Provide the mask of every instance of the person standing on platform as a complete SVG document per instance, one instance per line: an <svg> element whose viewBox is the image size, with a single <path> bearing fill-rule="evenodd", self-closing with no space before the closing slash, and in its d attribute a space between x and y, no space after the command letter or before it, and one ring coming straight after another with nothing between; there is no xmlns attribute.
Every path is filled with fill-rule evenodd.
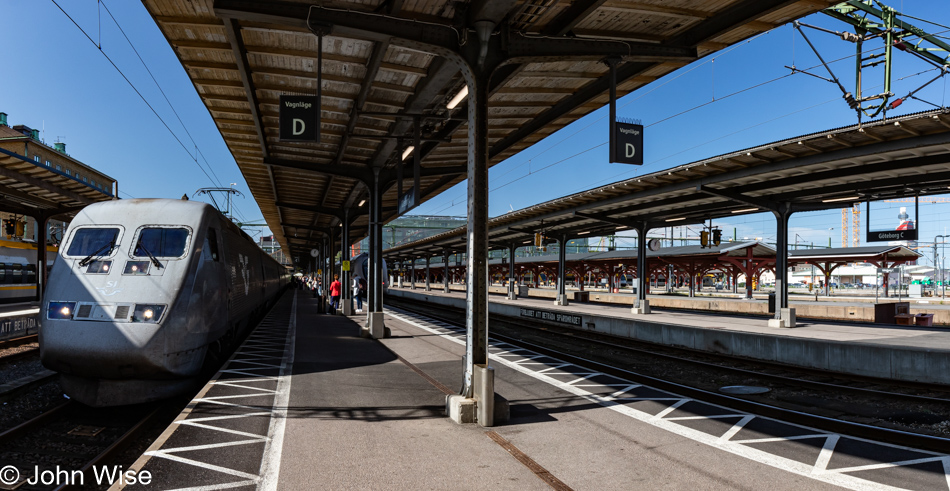
<svg viewBox="0 0 950 491"><path fill-rule="evenodd" d="M356 312L362 312L362 300L360 296L360 279L354 276L353 280L352 289L353 297L355 297L357 304Z"/></svg>
<svg viewBox="0 0 950 491"><path fill-rule="evenodd" d="M334 279L330 286L330 303L334 311L339 308L339 302L342 291L342 285L339 279L339 275L334 273Z"/></svg>

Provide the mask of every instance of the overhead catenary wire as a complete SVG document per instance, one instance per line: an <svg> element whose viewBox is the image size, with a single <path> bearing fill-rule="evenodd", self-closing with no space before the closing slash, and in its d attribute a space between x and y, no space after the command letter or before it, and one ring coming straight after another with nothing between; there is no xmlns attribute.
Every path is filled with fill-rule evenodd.
<svg viewBox="0 0 950 491"><path fill-rule="evenodd" d="M56 0L51 0L54 5L61 10L66 17L81 31L106 59L116 70L142 100L190 157L195 161L199 168L213 184L217 184L208 172L192 157L191 153L185 145L165 121L134 84L99 45L91 37L63 8Z"/></svg>
<svg viewBox="0 0 950 491"><path fill-rule="evenodd" d="M747 91L771 84L802 72L802 69L739 90L716 99L711 100L679 112L646 126L651 127L683 115L709 105L729 98ZM689 150L758 126L831 102L839 99L837 97L818 104L757 124L710 141L672 154L650 163L651 165ZM529 176L569 160L574 157L593 150L606 144L608 142L602 142L566 158L532 171L513 180L490 189L495 191ZM604 119L606 115L593 121L584 127L560 140L540 153L531 157L528 161L518 165L502 174L493 181L530 162L540 155ZM620 107L624 107L677 79L699 68L703 64L699 64L680 74L649 90ZM456 206L456 202L461 197L455 197L451 202L432 212L437 214ZM858 52L829 61L829 65L856 57ZM883 47L874 47L860 52L861 55L883 50ZM614 177L631 174L636 175L640 168L614 175ZM822 66L821 63L805 69L810 70ZM924 71L914 75L910 75L900 79L909 78L928 71ZM603 182L614 178L609 178L597 182ZM925 101L920 101L929 104L935 104ZM751 38L747 43L755 39Z"/></svg>
<svg viewBox="0 0 950 491"><path fill-rule="evenodd" d="M181 125L183 129L195 148L195 154L194 159L197 164L197 159L199 155L203 158L208 168L214 176L217 185L221 186L220 180L207 160L201 152L193 137L182 120L179 114L143 58L138 51L106 4L104 0L99 0L99 2L104 8L136 55L162 95ZM100 33L101 31L101 22L100 24Z"/></svg>

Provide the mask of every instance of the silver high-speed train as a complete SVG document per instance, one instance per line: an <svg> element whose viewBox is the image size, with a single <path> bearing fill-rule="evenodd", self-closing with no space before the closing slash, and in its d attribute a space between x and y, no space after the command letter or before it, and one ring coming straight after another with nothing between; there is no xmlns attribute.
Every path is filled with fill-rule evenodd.
<svg viewBox="0 0 950 491"><path fill-rule="evenodd" d="M273 304L290 280L289 271L259 248L250 237L210 205L194 201L159 199L133 199L95 203L82 210L70 224L49 277L41 306L39 340L42 365L61 373L61 384L69 397L91 406L110 406L145 402L165 398L193 387L207 356L221 355L230 344L240 338L251 322Z"/></svg>

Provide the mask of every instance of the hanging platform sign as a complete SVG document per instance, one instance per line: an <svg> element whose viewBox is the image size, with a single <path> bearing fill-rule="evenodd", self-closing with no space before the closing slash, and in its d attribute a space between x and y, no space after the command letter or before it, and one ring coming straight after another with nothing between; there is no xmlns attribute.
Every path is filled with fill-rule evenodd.
<svg viewBox="0 0 950 491"><path fill-rule="evenodd" d="M637 165L643 165L643 126L638 124L627 123L616 121L613 128L614 136L613 141L614 147L613 158L612 162Z"/></svg>
<svg viewBox="0 0 950 491"><path fill-rule="evenodd" d="M279 141L284 142L320 142L320 96L286 95L281 95L279 99Z"/></svg>
<svg viewBox="0 0 950 491"><path fill-rule="evenodd" d="M400 197L398 204L398 213L401 214L406 212L416 206L414 188L410 188L409 190Z"/></svg>
<svg viewBox="0 0 950 491"><path fill-rule="evenodd" d="M918 231L917 222L919 215L919 198L915 196L913 210L908 210L909 206L892 206L879 202L875 202L876 207L872 207L870 201L866 202L867 230L866 242L908 242L918 240ZM872 210L876 214L872 222Z"/></svg>

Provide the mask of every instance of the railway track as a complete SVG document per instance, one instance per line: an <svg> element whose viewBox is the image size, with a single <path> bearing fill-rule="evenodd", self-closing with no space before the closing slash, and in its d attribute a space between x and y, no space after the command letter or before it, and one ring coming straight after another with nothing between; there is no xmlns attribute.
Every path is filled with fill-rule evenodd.
<svg viewBox="0 0 950 491"><path fill-rule="evenodd" d="M517 323L493 315L490 337L517 345L577 364L705 401L790 422L869 439L924 449L943 451L950 447L950 429L945 422L950 421L950 398L945 387L918 385L910 392L884 381L838 377L822 374L824 380L816 380L815 372L755 363L726 357L700 356L690 350L678 350L598 335L530 323L519 319ZM464 312L440 306L387 299L391 306L464 328ZM768 388L768 393L736 397L723 394L718 389L736 385Z"/></svg>
<svg viewBox="0 0 950 491"><path fill-rule="evenodd" d="M113 463L113 459L138 437L142 431L167 411L170 403L158 405L148 404L110 408L91 408L71 401L55 407L40 415L0 434L0 461L4 466L0 471L0 489L35 490L90 489L107 485L109 478L116 479L123 471L121 466Z"/></svg>
<svg viewBox="0 0 950 491"><path fill-rule="evenodd" d="M26 344L33 343L38 341L38 335L34 334L32 335L24 336L0 341L0 350L5 350L11 348L17 347Z"/></svg>

